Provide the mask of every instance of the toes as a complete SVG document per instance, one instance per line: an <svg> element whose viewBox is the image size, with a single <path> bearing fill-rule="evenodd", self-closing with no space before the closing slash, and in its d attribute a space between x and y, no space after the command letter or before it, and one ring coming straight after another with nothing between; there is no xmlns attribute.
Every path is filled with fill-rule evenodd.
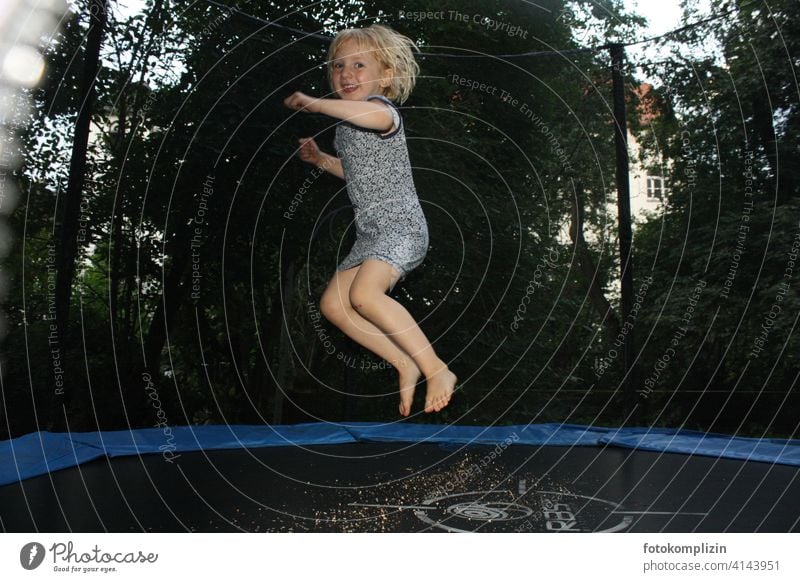
<svg viewBox="0 0 800 582"><path fill-rule="evenodd" d="M425 406L425 413L439 412L449 404L449 399L437 399L433 401L426 401Z"/></svg>
<svg viewBox="0 0 800 582"><path fill-rule="evenodd" d="M424 407L425 413L438 412L448 406L455 389L455 385L442 385L443 380L441 380L428 388L430 391L425 401L425 409ZM451 375L455 380L455 375Z"/></svg>
<svg viewBox="0 0 800 582"><path fill-rule="evenodd" d="M414 390L415 386L412 385L408 387L400 389L400 395L399 409L402 416L409 416L411 408L413 404Z"/></svg>
<svg viewBox="0 0 800 582"><path fill-rule="evenodd" d="M406 415L409 413L413 402L413 398L407 398L401 397L400 405L401 414Z"/></svg>

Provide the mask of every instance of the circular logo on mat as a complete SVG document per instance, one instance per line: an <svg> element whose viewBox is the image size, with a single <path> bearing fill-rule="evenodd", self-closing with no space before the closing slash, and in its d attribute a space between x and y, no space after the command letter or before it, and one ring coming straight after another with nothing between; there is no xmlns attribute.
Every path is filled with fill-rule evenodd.
<svg viewBox="0 0 800 582"><path fill-rule="evenodd" d="M35 542L30 542L23 546L20 552L20 562L23 568L27 570L33 570L41 565L45 557L45 549L42 544Z"/></svg>
<svg viewBox="0 0 800 582"><path fill-rule="evenodd" d="M625 530L634 520L618 503L593 497L554 491L528 491L515 497L509 491L471 491L426 499L414 509L414 513L419 519L435 528L453 532L613 532Z"/></svg>

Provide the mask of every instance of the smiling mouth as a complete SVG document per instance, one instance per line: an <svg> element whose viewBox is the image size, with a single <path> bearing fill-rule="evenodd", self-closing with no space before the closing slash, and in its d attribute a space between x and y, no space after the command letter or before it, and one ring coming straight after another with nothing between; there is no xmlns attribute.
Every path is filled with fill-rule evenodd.
<svg viewBox="0 0 800 582"><path fill-rule="evenodd" d="M344 85L342 88L342 92L345 93L351 93L358 89L357 85L348 84L350 85Z"/></svg>

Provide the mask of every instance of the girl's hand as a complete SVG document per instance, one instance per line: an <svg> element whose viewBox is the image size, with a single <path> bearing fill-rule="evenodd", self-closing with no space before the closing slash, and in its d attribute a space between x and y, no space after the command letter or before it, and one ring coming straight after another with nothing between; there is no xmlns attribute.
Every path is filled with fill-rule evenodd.
<svg viewBox="0 0 800 582"><path fill-rule="evenodd" d="M293 110L304 110L308 112L316 113L319 109L318 100L299 91L292 94L284 100L284 105Z"/></svg>
<svg viewBox="0 0 800 582"><path fill-rule="evenodd" d="M298 153L298 155L302 161L315 165L319 165L322 160L322 153L318 146L313 138L299 138L300 147Z"/></svg>

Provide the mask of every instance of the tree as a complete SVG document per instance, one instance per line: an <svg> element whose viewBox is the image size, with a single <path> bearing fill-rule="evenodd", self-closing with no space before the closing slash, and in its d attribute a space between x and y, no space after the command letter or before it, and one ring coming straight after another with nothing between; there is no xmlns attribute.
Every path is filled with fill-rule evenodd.
<svg viewBox="0 0 800 582"><path fill-rule="evenodd" d="M671 161L669 203L663 216L644 224L636 237L640 262L652 264L654 277L661 283L646 318L652 333L641 357L649 365L651 382L650 406L654 422L672 424L679 420L704 429L759 434L791 434L796 428L790 393L797 371L797 335L793 332L800 309L792 271L787 272L797 231L798 199L797 165L790 161L796 156L798 141L796 67L790 57L798 52L797 2L758 3L714 1L714 13L727 16L686 31L664 46L671 52L667 62L649 64L648 71L662 79L663 114L654 125L663 157ZM710 36L719 44L719 56L693 57L691 49ZM657 366L674 339L680 343L669 366ZM693 15L691 3L687 8L687 19Z"/></svg>

